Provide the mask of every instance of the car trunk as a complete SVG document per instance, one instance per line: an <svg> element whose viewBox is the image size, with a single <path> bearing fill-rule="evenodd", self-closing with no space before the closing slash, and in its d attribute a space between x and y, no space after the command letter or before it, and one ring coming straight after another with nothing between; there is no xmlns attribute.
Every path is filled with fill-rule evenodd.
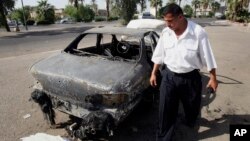
<svg viewBox="0 0 250 141"><path fill-rule="evenodd" d="M98 56L76 56L71 54L63 53L60 54L41 61L32 66L30 70L35 79L41 84L43 90L49 94L55 96L70 100L80 101L84 100L86 95L96 94L100 94L117 93L117 89L113 89L115 85L119 85L116 83L125 78L123 77L135 67L135 63L124 61L112 61L102 57ZM121 91L126 91L126 88L118 90Z"/></svg>

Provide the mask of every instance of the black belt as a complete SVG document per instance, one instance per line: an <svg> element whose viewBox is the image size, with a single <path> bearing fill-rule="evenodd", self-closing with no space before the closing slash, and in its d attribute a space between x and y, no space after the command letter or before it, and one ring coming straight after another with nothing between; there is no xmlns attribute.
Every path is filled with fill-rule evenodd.
<svg viewBox="0 0 250 141"><path fill-rule="evenodd" d="M191 77L194 76L199 75L199 71L201 71L199 69L195 69L189 72L185 73L177 73L172 71L165 66L165 70L169 73L175 76L187 77Z"/></svg>

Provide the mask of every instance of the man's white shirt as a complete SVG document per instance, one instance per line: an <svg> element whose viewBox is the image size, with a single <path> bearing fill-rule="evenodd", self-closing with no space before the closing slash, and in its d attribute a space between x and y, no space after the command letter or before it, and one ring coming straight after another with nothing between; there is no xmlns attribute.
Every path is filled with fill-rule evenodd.
<svg viewBox="0 0 250 141"><path fill-rule="evenodd" d="M204 66L206 66L208 71L209 71L214 68L217 68L217 66L207 35L205 31L202 27L195 23L191 21L188 21L188 24L186 29L183 33L183 34L178 37L178 40L174 31L167 27L163 30L155 50L152 57L152 61L156 64L166 64L169 69L174 72L179 73L186 73L191 71L195 69L200 69Z"/></svg>

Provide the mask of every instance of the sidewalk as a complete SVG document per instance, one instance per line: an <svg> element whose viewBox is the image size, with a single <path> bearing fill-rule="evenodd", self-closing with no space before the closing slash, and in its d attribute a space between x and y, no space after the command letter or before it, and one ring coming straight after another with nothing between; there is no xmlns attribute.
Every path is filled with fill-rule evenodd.
<svg viewBox="0 0 250 141"><path fill-rule="evenodd" d="M211 23L212 26L229 26L239 29L240 31L249 32L250 32L250 23L244 24L246 23L231 22L233 21L225 20L218 20Z"/></svg>

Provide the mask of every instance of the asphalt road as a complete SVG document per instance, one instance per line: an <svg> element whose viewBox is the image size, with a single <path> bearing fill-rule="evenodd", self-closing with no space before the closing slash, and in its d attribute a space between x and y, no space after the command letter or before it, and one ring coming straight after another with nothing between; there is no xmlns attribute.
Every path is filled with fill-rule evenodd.
<svg viewBox="0 0 250 141"><path fill-rule="evenodd" d="M68 28L59 30L39 31L23 33L24 34L19 34L16 36L12 36L2 37L0 40L1 44L0 45L0 58L30 54L34 53L50 51L55 50L61 50L65 48L73 39L77 37L77 35L86 30L87 29L92 28L90 27L76 27L74 28Z"/></svg>
<svg viewBox="0 0 250 141"><path fill-rule="evenodd" d="M84 23L68 24L54 24L46 26L30 26L28 31L26 31L24 27L20 27L22 32L20 33L9 33L5 35L4 34L2 30L4 29L0 29L0 58L30 54L34 53L50 51L55 50L61 50L65 48L76 36L86 30L95 27L104 26L116 26L120 24L117 22L107 22L103 21L105 22Z"/></svg>
<svg viewBox="0 0 250 141"><path fill-rule="evenodd" d="M56 135L65 135L64 127L68 120L67 116L61 113L57 112L57 116L56 121L60 127L56 129L50 129L43 117L39 107L34 103L29 101L30 93L32 92L33 80L28 71L29 67L35 62L39 60L60 52L78 33L86 28L78 28L66 29L55 31L38 32L23 34L19 36L0 38L0 129L0 141L14 141L26 136L40 132ZM250 29L243 27L227 26L223 24L215 25L206 20L204 25L210 39L218 64L218 79L220 83L217 93L216 98L209 101L210 105L207 113L207 108L203 107L200 122L200 126L199 130L191 130L179 123L179 128L177 128L176 137L177 141L187 140L225 141L229 140L229 123L242 122L250 123L250 111L249 106L250 92L250 78L249 74L250 70L250 50L249 45L250 33ZM157 116L157 104L147 110L142 106L137 109L124 123L120 125L113 138L114 141L150 141L154 140L156 120ZM204 79L206 79L206 70L202 70Z"/></svg>

